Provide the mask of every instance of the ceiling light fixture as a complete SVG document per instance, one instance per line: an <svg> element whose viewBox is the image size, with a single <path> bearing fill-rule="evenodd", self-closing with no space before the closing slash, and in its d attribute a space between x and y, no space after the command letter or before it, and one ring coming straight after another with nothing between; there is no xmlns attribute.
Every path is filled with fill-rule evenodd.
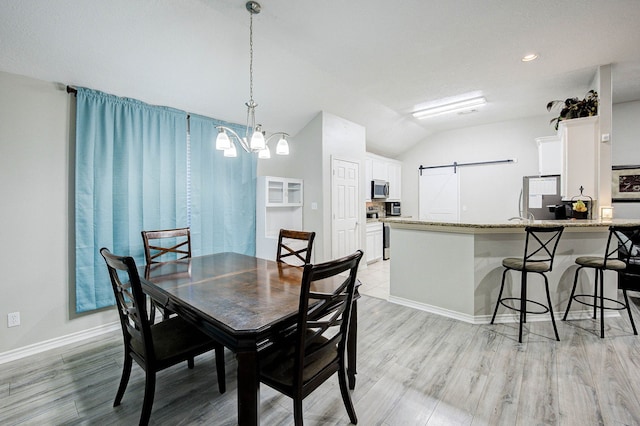
<svg viewBox="0 0 640 426"><path fill-rule="evenodd" d="M236 142L247 152L258 152L258 158L264 159L272 157L267 143L278 135L280 137L276 146L276 154L281 155L289 155L289 148L287 140L288 134L284 132L277 132L267 137L260 124L256 124L255 115L255 110L258 105L253 98L253 15L260 13L261 7L259 3L255 1L247 1L246 8L250 15L250 28L249 37L250 59L249 69L250 81L250 99L245 104L247 108L247 122L244 136L238 135L235 131L228 127L224 126L215 126L218 130L218 134L216 138L216 149L220 150L224 150L224 156L229 157L237 157Z"/></svg>
<svg viewBox="0 0 640 426"><path fill-rule="evenodd" d="M478 97L455 102L433 106L416 111L412 113L415 118L421 119L433 116L435 116L447 113L468 111L474 109L479 106L486 104L486 99L483 97Z"/></svg>
<svg viewBox="0 0 640 426"><path fill-rule="evenodd" d="M538 58L539 56L538 54L532 53L530 54L528 54L523 57L522 57L521 61L524 62L529 62L534 60Z"/></svg>

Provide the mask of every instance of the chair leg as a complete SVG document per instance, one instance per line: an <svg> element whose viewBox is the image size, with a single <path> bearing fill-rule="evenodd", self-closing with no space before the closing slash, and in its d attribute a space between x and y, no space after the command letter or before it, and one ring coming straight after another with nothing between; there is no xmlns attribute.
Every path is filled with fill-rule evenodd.
<svg viewBox="0 0 640 426"><path fill-rule="evenodd" d="M216 346L215 351L216 364L218 384L219 384L219 391L222 395L226 390L225 365L224 352L224 348L221 344L220 346Z"/></svg>
<svg viewBox="0 0 640 426"><path fill-rule="evenodd" d="M521 277L521 296L520 310L519 333L519 343L522 343L523 325L526 321L526 293L527 277L527 273L523 271Z"/></svg>
<svg viewBox="0 0 640 426"><path fill-rule="evenodd" d="M604 293L603 289L604 273L602 269L601 269L599 270L598 270L600 290L600 313L601 319L600 317L601 327L601 338L604 338Z"/></svg>
<svg viewBox="0 0 640 426"><path fill-rule="evenodd" d="M501 286L496 304L492 318L490 323L493 324L499 307L503 292L505 280L506 272L507 274L508 269L503 270Z"/></svg>
<svg viewBox="0 0 640 426"><path fill-rule="evenodd" d="M346 371L342 365L338 372L339 384L343 401L351 422L353 424L357 424L357 418L353 404L350 395L347 382Z"/></svg>
<svg viewBox="0 0 640 426"><path fill-rule="evenodd" d="M627 310L632 327L635 336L638 334L632 315L630 308L629 302L626 289L623 289L623 294Z"/></svg>
<svg viewBox="0 0 640 426"><path fill-rule="evenodd" d="M294 422L295 426L303 426L303 418L302 397L300 396L293 398L294 408Z"/></svg>
<svg viewBox="0 0 640 426"><path fill-rule="evenodd" d="M596 268L595 273L594 291L593 308L593 319L597 319L597 307L598 287L598 271Z"/></svg>
<svg viewBox="0 0 640 426"><path fill-rule="evenodd" d="M145 392L143 402L142 410L139 425L147 425L149 421L154 398L155 387L156 377L155 372L151 372L147 371L145 379Z"/></svg>
<svg viewBox="0 0 640 426"><path fill-rule="evenodd" d="M577 285L578 275L579 277L579 272L582 268L583 267L579 267L576 271L574 277L574 283L565 313L563 317L563 321L566 321L568 314L570 310L571 304L573 300Z"/></svg>
<svg viewBox="0 0 640 426"><path fill-rule="evenodd" d="M113 406L115 407L120 405L121 401L126 389L130 375L132 366L132 360L131 356L127 353L125 353L125 357L121 379L116 395Z"/></svg>
<svg viewBox="0 0 640 426"><path fill-rule="evenodd" d="M549 287L548 280L545 274L542 274L544 278L548 304L548 307L552 322L553 327L557 342L558 341L560 341L558 332L554 316L552 305L552 300L551 302Z"/></svg>
<svg viewBox="0 0 640 426"><path fill-rule="evenodd" d="M194 367L194 358L192 357L187 360L188 366L189 369L193 369Z"/></svg>

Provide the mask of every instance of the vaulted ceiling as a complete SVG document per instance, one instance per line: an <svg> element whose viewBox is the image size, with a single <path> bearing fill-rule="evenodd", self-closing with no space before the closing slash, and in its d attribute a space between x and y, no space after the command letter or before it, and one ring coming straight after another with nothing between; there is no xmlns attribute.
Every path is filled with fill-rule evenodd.
<svg viewBox="0 0 640 426"><path fill-rule="evenodd" d="M368 0L262 0L262 12L254 17L254 98L259 105L256 116L268 132L282 130L294 135L322 109L365 126L368 150L393 157L433 134L444 130L537 115L546 121L554 116L544 108L549 100L584 96L589 89L599 65L612 64L614 103L640 100L640 2L636 0L577 0L571 1L531 0ZM249 98L249 16L243 0L52 0L26 1L0 0L0 70L59 83L86 87L239 123L246 121L244 104ZM473 114L440 116L424 120L413 119L410 112L419 104L469 93L482 94L489 103ZM526 64L520 58L530 52L538 53L540 58Z"/></svg>

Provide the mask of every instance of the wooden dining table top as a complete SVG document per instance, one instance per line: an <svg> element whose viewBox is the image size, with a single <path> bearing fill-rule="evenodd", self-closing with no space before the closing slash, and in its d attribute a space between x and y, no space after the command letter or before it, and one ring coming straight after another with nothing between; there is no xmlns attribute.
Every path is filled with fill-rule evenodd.
<svg viewBox="0 0 640 426"><path fill-rule="evenodd" d="M141 276L146 289L155 300L170 307L177 304L187 307L201 319L224 329L231 335L258 334L287 319L295 317L298 311L300 290L303 272L302 267L240 254L226 252L155 264L141 268ZM344 280L339 277L312 283L312 291L331 292Z"/></svg>

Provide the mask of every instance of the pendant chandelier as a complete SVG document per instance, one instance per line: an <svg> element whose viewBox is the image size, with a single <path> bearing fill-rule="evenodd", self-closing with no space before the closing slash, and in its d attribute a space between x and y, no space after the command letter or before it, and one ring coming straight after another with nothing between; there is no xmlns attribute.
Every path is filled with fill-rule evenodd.
<svg viewBox="0 0 640 426"><path fill-rule="evenodd" d="M260 124L256 124L255 115L255 110L258 105L253 98L253 15L260 13L261 8L260 4L255 1L247 1L246 8L250 15L250 30L249 37L250 59L249 69L250 81L250 99L245 104L247 108L247 120L244 137L239 135L229 127L223 126L217 126L218 132L216 140L216 149L224 151L224 156L229 157L237 157L236 143L238 144L247 152L257 152L259 158L270 158L271 154L268 144L273 138L280 137L276 146L276 154L281 155L289 155L289 148L287 140L288 134L284 132L277 132L267 137Z"/></svg>

